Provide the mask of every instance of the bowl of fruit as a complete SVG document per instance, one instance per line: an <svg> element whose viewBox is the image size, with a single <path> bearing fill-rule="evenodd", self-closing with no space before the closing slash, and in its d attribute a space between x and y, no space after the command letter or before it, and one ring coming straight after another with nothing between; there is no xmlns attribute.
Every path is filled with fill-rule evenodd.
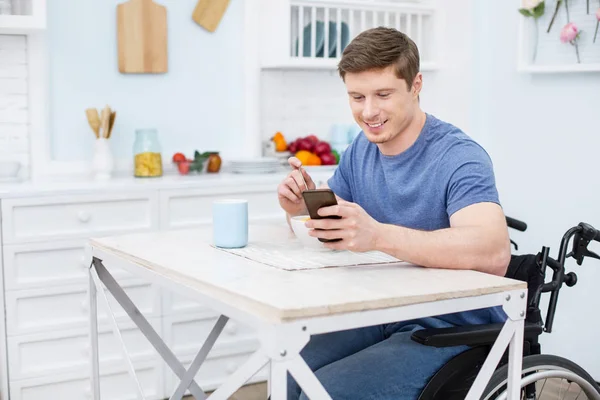
<svg viewBox="0 0 600 400"><path fill-rule="evenodd" d="M338 164L340 156L331 146L327 141L321 140L315 135L309 135L305 137L300 137L288 143L281 132L277 132L271 139L275 151L281 154L285 153L290 156L294 156L300 160L304 166L314 167L319 166L334 166Z"/></svg>

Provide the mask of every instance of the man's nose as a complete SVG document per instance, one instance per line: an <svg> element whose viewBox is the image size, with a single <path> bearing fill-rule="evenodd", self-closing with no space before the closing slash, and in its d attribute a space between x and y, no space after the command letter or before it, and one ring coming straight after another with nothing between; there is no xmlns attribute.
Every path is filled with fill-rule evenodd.
<svg viewBox="0 0 600 400"><path fill-rule="evenodd" d="M362 115L363 113L363 119L368 121L372 120L378 116L379 112L379 108L376 103L370 100L366 100L368 101L365 101L363 110Z"/></svg>

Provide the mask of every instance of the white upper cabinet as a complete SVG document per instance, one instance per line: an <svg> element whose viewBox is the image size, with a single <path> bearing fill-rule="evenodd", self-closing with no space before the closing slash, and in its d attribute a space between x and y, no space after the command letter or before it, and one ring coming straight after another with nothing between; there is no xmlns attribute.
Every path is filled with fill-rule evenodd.
<svg viewBox="0 0 600 400"><path fill-rule="evenodd" d="M0 0L0 34L25 34L34 33L46 29L46 0Z"/></svg>
<svg viewBox="0 0 600 400"><path fill-rule="evenodd" d="M436 69L435 47L439 29L439 12L433 1L387 0L260 0L260 55L262 69L297 68L335 69L346 45L361 32L374 27L382 26L393 27L405 33L415 41L420 50L422 70Z"/></svg>

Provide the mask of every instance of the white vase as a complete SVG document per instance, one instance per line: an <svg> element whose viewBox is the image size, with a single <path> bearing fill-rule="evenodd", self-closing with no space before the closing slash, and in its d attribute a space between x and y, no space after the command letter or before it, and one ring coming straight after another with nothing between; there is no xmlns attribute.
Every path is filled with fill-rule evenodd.
<svg viewBox="0 0 600 400"><path fill-rule="evenodd" d="M103 180L111 178L114 168L114 161L108 139L102 138L95 139L94 148L94 153L92 163L92 172L95 179Z"/></svg>

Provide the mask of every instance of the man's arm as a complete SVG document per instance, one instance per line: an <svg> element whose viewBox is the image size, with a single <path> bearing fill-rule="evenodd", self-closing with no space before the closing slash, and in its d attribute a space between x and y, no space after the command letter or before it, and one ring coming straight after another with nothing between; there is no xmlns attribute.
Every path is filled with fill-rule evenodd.
<svg viewBox="0 0 600 400"><path fill-rule="evenodd" d="M375 244L375 249L382 251L402 260L422 266L455 269L471 269L502 276L505 274L510 260L510 242L504 214L500 206L494 203L477 203L462 209L453 214L450 219L450 228L432 231L422 231L381 223Z"/></svg>
<svg viewBox="0 0 600 400"><path fill-rule="evenodd" d="M481 202L462 208L450 217L450 228L428 231L422 231L378 222L357 204L341 200L338 205L321 208L318 213L323 216L338 215L341 219L321 219L308 221L307 226L312 229L309 235L326 239L342 238L341 241L326 243L326 247L338 250L347 250L360 252L374 250L382 251L404 261L427 267L454 269L470 269L501 276L505 275L510 259L510 244L505 217L499 205L491 202Z"/></svg>

